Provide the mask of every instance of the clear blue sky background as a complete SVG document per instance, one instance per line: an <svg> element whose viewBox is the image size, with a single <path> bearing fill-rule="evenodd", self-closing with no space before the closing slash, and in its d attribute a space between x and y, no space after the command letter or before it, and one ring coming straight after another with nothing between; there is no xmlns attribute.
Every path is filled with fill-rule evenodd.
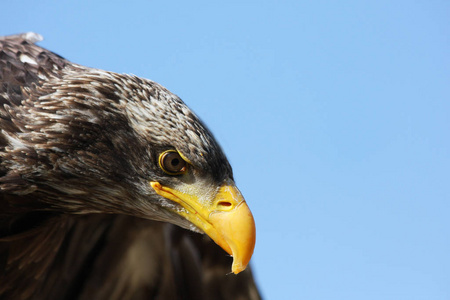
<svg viewBox="0 0 450 300"><path fill-rule="evenodd" d="M450 141L450 3L446 1L274 1L3 1L0 12L1 35L35 30L46 38L42 45L79 64L118 72L131 73L157 81L178 95L205 121L221 143L234 168L236 180L254 213L258 232L256 250L252 261L257 281L265 299L450 299Z"/></svg>

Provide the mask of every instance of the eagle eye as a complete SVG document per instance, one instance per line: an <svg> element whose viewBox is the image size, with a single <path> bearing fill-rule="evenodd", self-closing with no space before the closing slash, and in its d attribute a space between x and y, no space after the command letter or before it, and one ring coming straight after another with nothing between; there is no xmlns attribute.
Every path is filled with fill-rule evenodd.
<svg viewBox="0 0 450 300"><path fill-rule="evenodd" d="M166 173L170 175L179 175L184 173L187 169L187 165L186 161L182 158L178 152L174 150L168 150L160 154L159 159L159 165L162 170Z"/></svg>

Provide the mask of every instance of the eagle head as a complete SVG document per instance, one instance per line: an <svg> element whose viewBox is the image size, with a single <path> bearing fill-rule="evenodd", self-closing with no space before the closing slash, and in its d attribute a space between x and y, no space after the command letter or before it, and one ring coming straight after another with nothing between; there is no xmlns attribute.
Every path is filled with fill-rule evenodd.
<svg viewBox="0 0 450 300"><path fill-rule="evenodd" d="M227 252L234 257L232 272L237 273L245 269L253 252L255 241L255 227L252 215L244 199L234 183L232 170L223 152L211 133L195 114L179 98L157 83L134 76L118 74L84 67L70 63L60 58L59 65L56 58L34 57L30 54L18 69L23 68L31 77L32 84L25 86L17 79L15 84L11 84L11 93L0 96L3 107L0 111L0 143L3 147L1 152L0 187L4 193L35 199L40 203L39 210L74 214L97 213L127 214L150 219L170 222L192 230L206 233ZM14 74L14 65L10 65L10 74ZM22 97L18 100L12 97L14 93Z"/></svg>

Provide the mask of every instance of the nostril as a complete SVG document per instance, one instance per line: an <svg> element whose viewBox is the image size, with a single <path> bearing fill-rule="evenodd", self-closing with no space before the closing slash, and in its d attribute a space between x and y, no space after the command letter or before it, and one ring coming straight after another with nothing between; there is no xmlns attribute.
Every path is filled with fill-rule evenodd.
<svg viewBox="0 0 450 300"><path fill-rule="evenodd" d="M219 206L217 207L225 208L229 208L233 205L230 202L226 201L220 201L217 205Z"/></svg>

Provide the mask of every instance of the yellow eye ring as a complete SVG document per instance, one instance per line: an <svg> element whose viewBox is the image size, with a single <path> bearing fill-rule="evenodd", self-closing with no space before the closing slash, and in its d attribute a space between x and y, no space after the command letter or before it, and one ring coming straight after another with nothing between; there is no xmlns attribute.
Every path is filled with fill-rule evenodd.
<svg viewBox="0 0 450 300"><path fill-rule="evenodd" d="M187 163L182 157L176 150L166 150L160 154L158 162L161 169L166 173L170 175L177 175L184 174L187 170Z"/></svg>

